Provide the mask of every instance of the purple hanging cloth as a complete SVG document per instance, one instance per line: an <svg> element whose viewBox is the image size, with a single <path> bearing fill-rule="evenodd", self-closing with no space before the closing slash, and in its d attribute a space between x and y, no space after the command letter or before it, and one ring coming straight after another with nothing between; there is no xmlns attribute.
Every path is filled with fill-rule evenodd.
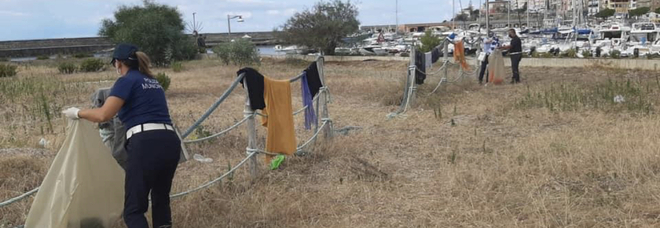
<svg viewBox="0 0 660 228"><path fill-rule="evenodd" d="M302 98L303 106L307 106L306 107L304 111L305 119L305 128L310 131L312 124L318 125L317 117L314 110L313 101L313 96L310 91L308 83L307 74L308 73L304 72L301 81Z"/></svg>

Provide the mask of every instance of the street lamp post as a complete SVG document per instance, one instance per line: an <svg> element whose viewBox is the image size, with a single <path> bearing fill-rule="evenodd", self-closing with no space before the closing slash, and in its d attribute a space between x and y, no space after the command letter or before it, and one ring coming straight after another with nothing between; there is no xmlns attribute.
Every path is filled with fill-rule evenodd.
<svg viewBox="0 0 660 228"><path fill-rule="evenodd" d="M242 19L242 15L227 15L228 31L229 38L231 39L231 27L230 23L231 19L233 19L238 18L237 22L240 22L238 23L245 21Z"/></svg>

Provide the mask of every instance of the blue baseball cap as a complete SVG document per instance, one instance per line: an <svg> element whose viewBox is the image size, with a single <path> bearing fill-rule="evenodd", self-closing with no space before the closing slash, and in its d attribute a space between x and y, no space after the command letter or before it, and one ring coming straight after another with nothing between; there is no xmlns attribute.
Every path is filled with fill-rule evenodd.
<svg viewBox="0 0 660 228"><path fill-rule="evenodd" d="M113 65L116 60L137 60L137 58L135 54L138 50L139 49L135 46L131 44L121 43L123 44L119 44L115 47L111 62Z"/></svg>

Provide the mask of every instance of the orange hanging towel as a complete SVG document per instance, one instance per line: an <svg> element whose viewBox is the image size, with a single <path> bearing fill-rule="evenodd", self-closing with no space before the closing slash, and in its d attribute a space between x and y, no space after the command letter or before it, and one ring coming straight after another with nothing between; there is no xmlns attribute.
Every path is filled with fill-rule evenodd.
<svg viewBox="0 0 660 228"><path fill-rule="evenodd" d="M293 155L296 150L296 140L295 136L292 104L291 87L289 80L274 80L264 76L264 99L266 106L262 111L268 117L262 117L262 125L267 128L266 151L288 155ZM269 164L273 156L266 156L266 162Z"/></svg>
<svg viewBox="0 0 660 228"><path fill-rule="evenodd" d="M457 63L458 61L462 67L465 71L469 71L469 66L465 58L465 50L464 46L463 41L456 41L454 44L454 59Z"/></svg>

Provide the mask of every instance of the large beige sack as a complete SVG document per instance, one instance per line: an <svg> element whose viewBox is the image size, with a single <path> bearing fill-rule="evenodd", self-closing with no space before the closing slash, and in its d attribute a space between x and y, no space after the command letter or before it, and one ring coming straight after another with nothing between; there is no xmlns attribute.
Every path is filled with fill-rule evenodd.
<svg viewBox="0 0 660 228"><path fill-rule="evenodd" d="M505 70L504 59L502 55L502 51L498 49L495 49L489 56L488 73L489 71L489 81L494 84L501 84L506 76L505 74Z"/></svg>
<svg viewBox="0 0 660 228"><path fill-rule="evenodd" d="M108 148L103 143L93 123L85 120L69 121L65 141L55 158L38 192L27 217L25 228L59 228L108 227L120 217L123 207L124 183L124 172L113 158Z"/></svg>

